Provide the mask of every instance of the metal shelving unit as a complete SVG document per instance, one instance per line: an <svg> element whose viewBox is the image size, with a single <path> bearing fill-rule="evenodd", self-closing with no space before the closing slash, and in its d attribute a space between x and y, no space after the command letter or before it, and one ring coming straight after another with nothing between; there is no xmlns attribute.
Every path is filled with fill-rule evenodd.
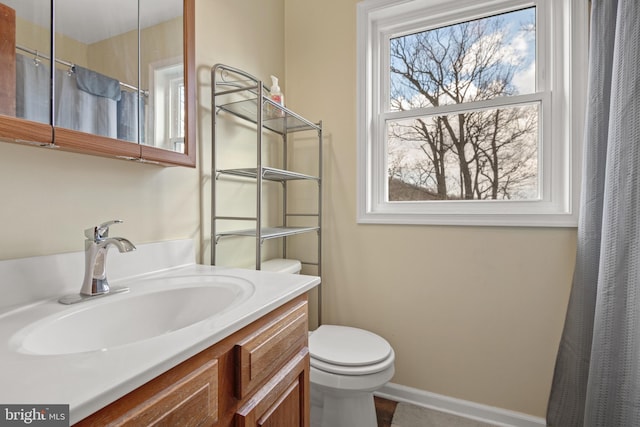
<svg viewBox="0 0 640 427"><path fill-rule="evenodd" d="M269 92L261 80L239 69L220 64L211 68L212 84L212 108L215 113L212 122L212 174L214 178L212 183L211 230L211 264L216 265L216 253L225 237L250 237L255 239L255 261L256 269L260 269L262 261L262 246L265 240L274 239L284 239L282 258L288 258L286 239L290 236L307 233L317 233L317 260L300 260L304 264L317 266L317 275L321 276L322 172L322 123L313 123L292 111L271 101ZM255 125L256 143L256 167L225 169L218 168L219 156L217 148L219 142L218 123L226 114ZM247 179L256 183L256 204L255 215L245 216L224 216L218 214L217 188L219 181L225 179ZM318 175L310 175L286 169L288 154L295 155L295 150L290 151L288 135L299 132L315 132L317 136ZM310 212L290 212L287 205L287 188L290 181L309 181L317 183L317 210ZM282 184L283 191L281 224L263 226L263 186L265 182L278 182ZM283 168L276 168L265 165L261 156L266 133L274 133L282 142L282 160ZM253 226L236 230L228 230L219 225L225 221L248 222ZM310 226L289 226L293 217L303 218L315 223Z"/></svg>

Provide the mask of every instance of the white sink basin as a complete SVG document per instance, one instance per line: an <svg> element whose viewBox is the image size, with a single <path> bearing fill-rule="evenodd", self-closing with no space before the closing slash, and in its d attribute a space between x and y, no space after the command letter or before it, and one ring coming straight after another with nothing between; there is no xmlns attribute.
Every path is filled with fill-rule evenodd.
<svg viewBox="0 0 640 427"><path fill-rule="evenodd" d="M157 279L143 279L131 283L131 292L108 296L76 304L37 321L17 332L11 339L10 346L20 353L39 355L57 355L109 350L113 348L138 342L174 332L225 312L249 298L254 292L253 284L245 279L221 275L195 275L191 276L165 277Z"/></svg>

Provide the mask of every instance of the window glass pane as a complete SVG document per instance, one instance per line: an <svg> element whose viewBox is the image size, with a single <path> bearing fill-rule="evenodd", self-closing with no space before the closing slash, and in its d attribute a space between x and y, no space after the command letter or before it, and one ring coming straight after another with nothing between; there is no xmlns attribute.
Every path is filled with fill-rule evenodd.
<svg viewBox="0 0 640 427"><path fill-rule="evenodd" d="M538 119L540 107L538 103L519 106L466 112L454 115L421 117L387 122L388 202L436 200L539 200L539 136Z"/></svg>
<svg viewBox="0 0 640 427"><path fill-rule="evenodd" d="M170 83L170 109L169 114L171 119L170 138L184 138L184 78L178 78L176 79L172 79Z"/></svg>
<svg viewBox="0 0 640 427"><path fill-rule="evenodd" d="M390 89L389 110L399 111L491 99L497 97L531 93L535 91L535 66L536 40L535 7L529 8L398 37L390 39Z"/></svg>

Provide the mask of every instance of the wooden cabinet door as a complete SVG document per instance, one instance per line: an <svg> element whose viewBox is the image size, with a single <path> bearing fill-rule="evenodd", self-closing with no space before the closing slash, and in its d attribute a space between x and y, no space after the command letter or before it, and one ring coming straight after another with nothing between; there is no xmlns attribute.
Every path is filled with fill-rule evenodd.
<svg viewBox="0 0 640 427"><path fill-rule="evenodd" d="M186 427L193 427L215 425L218 420L218 360L210 360L198 366L199 359L193 358L186 361L106 407L75 424L78 427L138 427L142 426L171 427L175 426Z"/></svg>
<svg viewBox="0 0 640 427"><path fill-rule="evenodd" d="M308 427L310 422L309 403L309 355L308 348L306 347L301 350L253 396L249 400L245 405L236 412L236 427Z"/></svg>

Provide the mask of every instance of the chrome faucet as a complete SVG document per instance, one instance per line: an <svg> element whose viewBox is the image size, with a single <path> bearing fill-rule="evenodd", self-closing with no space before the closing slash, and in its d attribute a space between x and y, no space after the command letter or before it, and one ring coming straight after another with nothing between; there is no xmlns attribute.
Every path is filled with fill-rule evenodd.
<svg viewBox="0 0 640 427"><path fill-rule="evenodd" d="M106 258L108 250L111 246L115 246L121 253L133 251L137 248L128 240L121 237L109 237L109 227L114 224L122 223L122 220L113 220L85 230L85 235L87 239L85 242L85 272L80 294L70 295L61 298L59 301L64 304L73 304L94 297L102 296L115 293L128 291L128 288L111 288L108 282L106 272Z"/></svg>

